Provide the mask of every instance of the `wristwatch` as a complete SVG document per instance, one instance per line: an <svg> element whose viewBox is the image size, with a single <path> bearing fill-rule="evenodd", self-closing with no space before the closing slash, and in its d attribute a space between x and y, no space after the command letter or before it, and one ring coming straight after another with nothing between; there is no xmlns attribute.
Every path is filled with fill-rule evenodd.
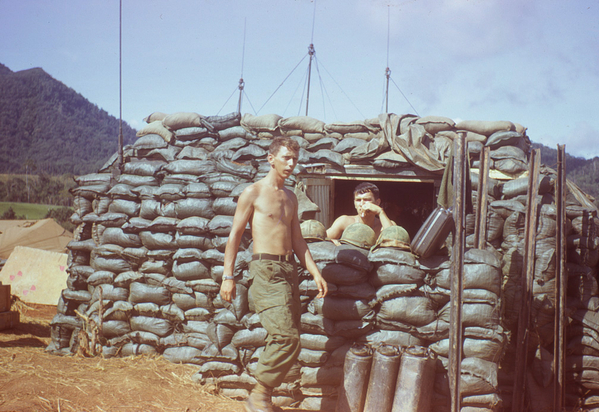
<svg viewBox="0 0 599 412"><path fill-rule="evenodd" d="M223 280L235 280L235 277L233 276L223 276Z"/></svg>

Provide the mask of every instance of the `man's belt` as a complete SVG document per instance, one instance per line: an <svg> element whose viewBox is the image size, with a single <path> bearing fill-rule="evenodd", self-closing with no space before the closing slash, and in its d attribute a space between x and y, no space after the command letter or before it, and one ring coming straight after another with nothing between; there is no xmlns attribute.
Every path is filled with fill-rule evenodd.
<svg viewBox="0 0 599 412"><path fill-rule="evenodd" d="M252 261L259 260L269 260L273 261L286 262L290 263L294 261L294 256L292 253L287 255L279 255L264 253L258 253L252 255Z"/></svg>

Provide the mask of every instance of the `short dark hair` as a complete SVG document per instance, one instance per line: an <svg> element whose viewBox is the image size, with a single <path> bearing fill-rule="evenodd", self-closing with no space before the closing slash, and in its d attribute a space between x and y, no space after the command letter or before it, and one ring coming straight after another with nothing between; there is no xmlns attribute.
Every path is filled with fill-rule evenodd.
<svg viewBox="0 0 599 412"><path fill-rule="evenodd" d="M369 192L371 192L376 200L379 199L380 195L378 187L372 183L367 182L363 182L359 184L358 184L354 190L354 198L356 195L363 194Z"/></svg>
<svg viewBox="0 0 599 412"><path fill-rule="evenodd" d="M276 157L281 147L285 147L289 150L299 155L300 147L298 142L293 139L289 137L275 137L269 147L269 153Z"/></svg>

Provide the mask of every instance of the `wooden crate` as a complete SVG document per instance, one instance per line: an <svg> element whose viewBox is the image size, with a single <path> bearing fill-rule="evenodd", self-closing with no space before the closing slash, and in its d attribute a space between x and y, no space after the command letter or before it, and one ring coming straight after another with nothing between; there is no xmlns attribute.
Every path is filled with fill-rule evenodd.
<svg viewBox="0 0 599 412"><path fill-rule="evenodd" d="M0 312L0 330L10 329L16 327L19 323L20 319L19 312L13 311L7 311L5 312Z"/></svg>
<svg viewBox="0 0 599 412"><path fill-rule="evenodd" d="M0 312L5 312L10 310L11 302L11 285L0 284Z"/></svg>

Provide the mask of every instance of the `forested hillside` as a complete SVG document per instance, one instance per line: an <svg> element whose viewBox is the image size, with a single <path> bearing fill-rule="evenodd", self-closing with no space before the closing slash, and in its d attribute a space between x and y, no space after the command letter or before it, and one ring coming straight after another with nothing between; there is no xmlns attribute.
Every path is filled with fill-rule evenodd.
<svg viewBox="0 0 599 412"><path fill-rule="evenodd" d="M25 173L26 167L30 173L36 171L51 174L73 173L77 175L96 171L117 149L119 120L90 102L81 95L52 77L40 68L36 68L15 72L0 63L0 173ZM123 135L125 144L135 142L135 130L123 122Z"/></svg>
<svg viewBox="0 0 599 412"><path fill-rule="evenodd" d="M587 159L571 156L566 154L566 177L575 183L585 192L595 198L595 204L599 205L599 158ZM556 168L557 158L557 150L539 144L533 143L533 148L537 148L541 150L541 155L542 163L551 168ZM568 148L566 144L566 152Z"/></svg>

